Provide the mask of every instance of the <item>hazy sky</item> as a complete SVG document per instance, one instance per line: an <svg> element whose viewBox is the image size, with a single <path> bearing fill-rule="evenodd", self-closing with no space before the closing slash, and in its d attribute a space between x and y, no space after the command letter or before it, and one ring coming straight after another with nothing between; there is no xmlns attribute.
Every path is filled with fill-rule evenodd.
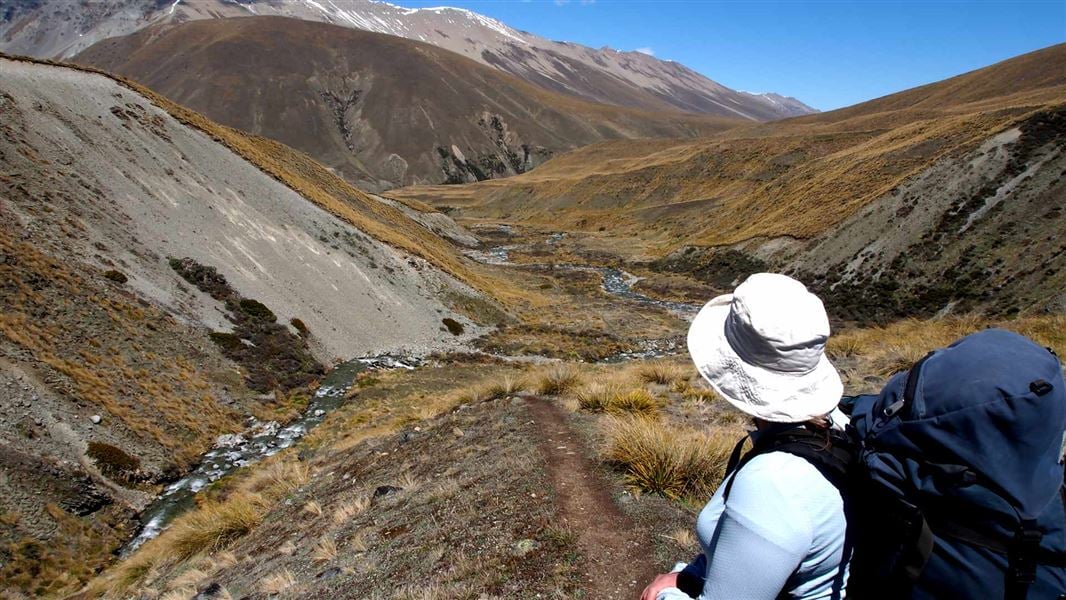
<svg viewBox="0 0 1066 600"><path fill-rule="evenodd" d="M676 60L731 88L755 92L773 91L793 96L821 110L833 109L969 71L1029 51L1066 41L1066 0L889 2L885 1L820 1L812 2L670 0L392 0L397 4L413 7L448 5L471 9L548 38L627 50L641 49L661 58Z"/></svg>

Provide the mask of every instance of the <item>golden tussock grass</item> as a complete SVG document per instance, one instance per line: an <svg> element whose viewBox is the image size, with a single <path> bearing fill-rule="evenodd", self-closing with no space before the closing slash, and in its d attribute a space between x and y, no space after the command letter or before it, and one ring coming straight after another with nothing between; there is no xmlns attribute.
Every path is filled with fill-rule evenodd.
<svg viewBox="0 0 1066 600"><path fill-rule="evenodd" d="M567 365L555 365L543 371L538 375L538 379L534 389L538 394L545 395L557 396L570 391L580 385L582 379L579 373L573 366Z"/></svg>
<svg viewBox="0 0 1066 600"><path fill-rule="evenodd" d="M179 559L187 559L201 552L221 550L259 525L263 517L263 509L255 499L244 496L236 496L219 503L206 503L194 511L179 518L168 532L166 540L174 556Z"/></svg>
<svg viewBox="0 0 1066 600"><path fill-rule="evenodd" d="M646 390L642 388L633 388L629 389L613 384L594 383L577 390L575 397L579 407L584 410L592 412L618 414L636 414L651 416L657 413L659 409L659 401Z"/></svg>
<svg viewBox="0 0 1066 600"><path fill-rule="evenodd" d="M640 417L608 418L604 423L606 443L603 453L605 461L622 471L627 482L642 491L661 495L670 499L683 499L706 500L720 483L730 453L738 437L727 430L705 433L665 425L655 420Z"/></svg>
<svg viewBox="0 0 1066 600"><path fill-rule="evenodd" d="M311 555L313 560L320 562L328 562L336 558L338 551L336 543L328 537L324 537L318 541L313 550Z"/></svg>
<svg viewBox="0 0 1066 600"><path fill-rule="evenodd" d="M288 569L284 569L264 578L260 586L260 591L269 595L279 594L283 592L287 591L296 586L297 581L292 572Z"/></svg>
<svg viewBox="0 0 1066 600"><path fill-rule="evenodd" d="M345 502L336 507L331 514L331 518L334 523L340 525L348 522L366 510L370 504L370 499L366 497L360 497Z"/></svg>
<svg viewBox="0 0 1066 600"><path fill-rule="evenodd" d="M663 385L669 385L679 381L686 380L689 375L688 371L681 366L664 361L653 361L641 364L637 370L637 375L640 380L646 383L651 383Z"/></svg>
<svg viewBox="0 0 1066 600"><path fill-rule="evenodd" d="M870 371L880 376L887 376L907 369L931 350L944 347L971 333L991 327L1007 329L1024 335L1039 344L1053 349L1061 356L1066 355L1066 315L1047 315L1027 316L1004 320L992 320L978 315L962 315L930 320L905 319L886 326L852 330L832 336L828 343L828 351L833 358L856 357L868 364Z"/></svg>
<svg viewBox="0 0 1066 600"><path fill-rule="evenodd" d="M316 517L323 515L323 510L321 506L318 502L314 501L308 501L303 507L303 511L308 514L312 515Z"/></svg>

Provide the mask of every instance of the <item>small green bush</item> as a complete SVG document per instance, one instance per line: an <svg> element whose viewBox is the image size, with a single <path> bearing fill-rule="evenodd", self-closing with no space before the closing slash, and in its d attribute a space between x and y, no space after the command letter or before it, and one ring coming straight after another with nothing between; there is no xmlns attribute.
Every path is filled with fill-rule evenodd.
<svg viewBox="0 0 1066 600"><path fill-rule="evenodd" d="M442 322L447 329L451 334L456 336L460 335L464 333L464 329L463 325L454 319L447 317L442 320Z"/></svg>
<svg viewBox="0 0 1066 600"><path fill-rule="evenodd" d="M270 309L260 302L255 299L244 298L239 301L239 308L241 312L250 318L257 320L271 323L276 322L277 317Z"/></svg>
<svg viewBox="0 0 1066 600"><path fill-rule="evenodd" d="M219 332L211 332L209 335L210 339L216 343L222 350L232 352L240 350L243 345L239 336L233 333Z"/></svg>

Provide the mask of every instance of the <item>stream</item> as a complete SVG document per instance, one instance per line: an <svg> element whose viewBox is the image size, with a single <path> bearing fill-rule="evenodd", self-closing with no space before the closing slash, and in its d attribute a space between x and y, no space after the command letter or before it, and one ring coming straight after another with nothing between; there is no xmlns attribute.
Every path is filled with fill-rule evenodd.
<svg viewBox="0 0 1066 600"><path fill-rule="evenodd" d="M141 514L142 527L134 538L121 549L120 555L126 556L149 540L159 535L176 517L195 505L195 495L207 486L238 469L250 465L290 447L325 419L326 415L345 403L347 394L359 373L368 370L395 369L414 369L419 363L413 359L383 355L350 360L332 369L324 378L301 416L284 426L275 421L263 422L251 418L244 433L220 435L213 448L204 454L198 467L181 479L169 485ZM618 268L564 263L540 263L522 264L510 262L509 252L520 246L510 245L466 252L471 258L487 264L545 270L556 269L599 273L602 278L602 288L606 293L636 304L660 308L690 320L699 309L699 305L659 300L634 291L633 286L640 278ZM679 340L648 340L637 350L612 356L602 362L617 362L658 357L675 351L679 345ZM566 234L553 234L548 243L554 243Z"/></svg>
<svg viewBox="0 0 1066 600"><path fill-rule="evenodd" d="M510 251L522 247L518 245L493 246L486 250L471 250L466 253L470 258L486 264L545 270L557 269L600 273L602 280L602 289L609 294L637 304L661 308L687 320L693 318L703 305L659 300L637 292L633 288L640 278L621 269L613 267L603 267L566 263L513 263L509 256ZM560 239L564 234L553 234L548 240L549 244Z"/></svg>
<svg viewBox="0 0 1066 600"><path fill-rule="evenodd" d="M324 377L301 416L283 426L276 421L262 422L252 418L244 433L220 435L213 448L204 454L198 467L181 479L169 485L140 515L143 524L137 535L121 549L120 555L125 556L149 540L157 536L179 515L195 505L195 495L205 487L238 469L259 461L291 446L324 420L326 415L346 402L346 395L359 373L369 370L398 369L413 369L418 365L418 361L387 355L350 360L335 367Z"/></svg>

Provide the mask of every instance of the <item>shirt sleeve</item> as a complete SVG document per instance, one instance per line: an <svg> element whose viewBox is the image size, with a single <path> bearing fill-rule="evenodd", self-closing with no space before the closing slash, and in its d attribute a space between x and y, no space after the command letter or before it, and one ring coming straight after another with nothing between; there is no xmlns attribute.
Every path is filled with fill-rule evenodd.
<svg viewBox="0 0 1066 600"><path fill-rule="evenodd" d="M810 550L813 539L813 531L809 517L799 504L779 487L772 469L761 468L760 459L755 459L737 475L706 552L707 566L701 600L739 599L756 600L773 600L777 598Z"/></svg>

